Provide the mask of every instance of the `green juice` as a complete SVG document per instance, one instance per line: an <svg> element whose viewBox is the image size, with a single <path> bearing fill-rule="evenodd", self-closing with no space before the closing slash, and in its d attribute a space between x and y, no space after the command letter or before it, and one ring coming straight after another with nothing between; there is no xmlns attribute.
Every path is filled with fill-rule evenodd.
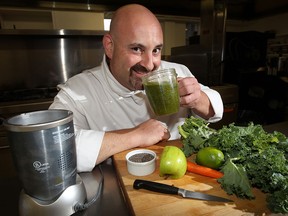
<svg viewBox="0 0 288 216"><path fill-rule="evenodd" d="M157 82L148 82L144 84L145 91L148 98L151 106L157 116L172 114L178 112L179 108L179 100L178 85L177 81L169 80L171 81L165 81L160 84Z"/></svg>

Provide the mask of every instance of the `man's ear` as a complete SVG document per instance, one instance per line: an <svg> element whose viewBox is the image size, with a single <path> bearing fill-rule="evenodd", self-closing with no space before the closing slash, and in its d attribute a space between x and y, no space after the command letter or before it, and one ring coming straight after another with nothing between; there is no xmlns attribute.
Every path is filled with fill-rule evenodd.
<svg viewBox="0 0 288 216"><path fill-rule="evenodd" d="M105 53L107 56L107 57L111 59L113 55L113 48L114 44L113 43L112 36L110 34L106 34L103 36L103 40L102 40L105 52Z"/></svg>

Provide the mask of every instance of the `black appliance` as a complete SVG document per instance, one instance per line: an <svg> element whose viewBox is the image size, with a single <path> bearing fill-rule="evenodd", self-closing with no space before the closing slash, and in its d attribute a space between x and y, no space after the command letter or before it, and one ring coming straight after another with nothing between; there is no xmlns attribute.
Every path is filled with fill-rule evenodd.
<svg viewBox="0 0 288 216"><path fill-rule="evenodd" d="M267 42L268 38L272 37L271 33L266 33L255 31L247 31L243 32L226 32L225 37L224 65L223 81L227 83L233 83L238 84L243 73L251 73L256 72L258 68L267 66L266 65Z"/></svg>
<svg viewBox="0 0 288 216"><path fill-rule="evenodd" d="M267 70L267 43L269 38L274 38L274 34L267 32L247 31L245 32L227 32L226 36L223 81L237 85L239 88L239 102L237 123L245 125L250 122L258 123L264 125L284 121L285 119L286 93L287 89L286 84L280 77L268 75Z"/></svg>

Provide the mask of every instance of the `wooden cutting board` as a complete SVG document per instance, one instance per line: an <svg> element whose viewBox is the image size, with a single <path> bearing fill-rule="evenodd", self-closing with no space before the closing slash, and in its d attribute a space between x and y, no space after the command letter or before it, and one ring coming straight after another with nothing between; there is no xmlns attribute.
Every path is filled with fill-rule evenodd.
<svg viewBox="0 0 288 216"><path fill-rule="evenodd" d="M221 188L219 183L215 179L191 173L186 173L186 175L180 179L175 180L169 179L165 179L159 176L159 159L165 145L174 145L179 147L183 145L180 140L176 140L161 143L147 148L154 151L155 151L157 155L156 169L153 174L141 177L130 175L128 172L125 158L126 154L132 150L122 152L113 156L114 161L118 177L122 186L125 197L131 210L132 214L137 215L162 216L177 215L185 216L188 215L199 216L203 215L207 216L211 215L215 216L254 215L260 216L271 214L266 205L266 196L260 191L253 188L253 192L256 197L254 200L245 200L229 195ZM208 201L204 201L191 199L186 199L176 195L170 195L153 192L143 189L137 190L133 189L133 184L135 179L143 179L162 183L194 191L201 192L226 198L233 200L233 203L224 203Z"/></svg>

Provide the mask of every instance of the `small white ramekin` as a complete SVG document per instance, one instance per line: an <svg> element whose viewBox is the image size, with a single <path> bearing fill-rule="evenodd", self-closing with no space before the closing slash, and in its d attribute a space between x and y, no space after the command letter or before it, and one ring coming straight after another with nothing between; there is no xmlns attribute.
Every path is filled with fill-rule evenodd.
<svg viewBox="0 0 288 216"><path fill-rule="evenodd" d="M147 149L137 149L139 150L134 150L126 154L127 168L129 173L135 176L143 176L148 175L154 172L155 171L156 161L156 156L157 156L155 152ZM140 154L141 153L147 153L152 155L153 157L153 159L149 161L145 162L134 162L128 159L132 156L136 154Z"/></svg>

